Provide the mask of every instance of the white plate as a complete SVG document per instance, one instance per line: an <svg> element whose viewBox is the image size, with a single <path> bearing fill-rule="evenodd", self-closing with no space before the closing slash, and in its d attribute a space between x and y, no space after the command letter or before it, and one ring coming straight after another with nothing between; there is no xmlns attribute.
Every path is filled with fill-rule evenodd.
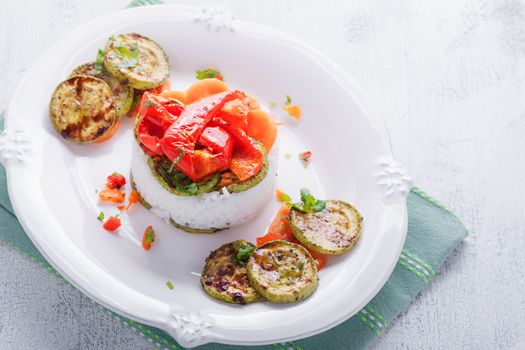
<svg viewBox="0 0 525 350"><path fill-rule="evenodd" d="M408 175L392 158L383 124L365 111L359 90L345 72L318 52L271 28L237 20L223 8L202 9L172 5L145 7L114 13L85 24L72 31L43 55L24 76L14 94L6 119L6 130L0 138L0 157L7 168L9 194L18 218L34 244L57 270L83 292L104 306L127 317L166 330L183 346L194 346L210 342L250 345L282 342L318 334L350 318L379 291L393 270L406 236L407 218L405 199L410 185ZM201 289L198 276L208 252L221 244L240 238L252 240L263 233L279 205L273 200L256 220L242 226L212 235L193 235L179 231L163 223L142 207L136 205L118 236L105 232L96 218L100 209L95 190L102 188L106 176L113 171L129 174L131 133L130 122L125 123L113 139L101 145L75 145L62 140L51 127L48 118L48 102L55 87L75 66L93 59L111 34L133 31L154 38L168 52L172 66L171 79L174 86L181 89L193 81L196 69L212 65L220 69L231 86L250 92L268 107L270 101L283 102L287 94L302 107L304 117L299 123L288 118L279 133L281 151L277 183L285 191L297 197L299 188L308 187L318 197L344 199L354 204L364 216L364 229L357 245L350 253L330 260L321 272L318 290L306 301L290 305L258 303L241 307L218 302L208 297ZM158 239L150 252L144 252L140 246L141 233L150 223L157 229ZM303 150L313 150L313 165L304 170L296 156ZM165 286L168 279L176 286L172 291ZM285 152L293 155L289 160L284 157ZM104 206L107 215L112 210Z"/></svg>

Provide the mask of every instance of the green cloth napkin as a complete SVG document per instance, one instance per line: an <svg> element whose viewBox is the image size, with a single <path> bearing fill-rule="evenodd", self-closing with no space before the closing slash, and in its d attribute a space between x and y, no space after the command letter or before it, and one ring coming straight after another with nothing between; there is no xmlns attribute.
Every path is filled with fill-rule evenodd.
<svg viewBox="0 0 525 350"><path fill-rule="evenodd" d="M430 281L451 251L466 237L467 233L465 228L453 213L418 189L413 187L407 199L408 213L408 235L398 263L390 278L380 292L362 309L354 316L342 324L316 336L292 342L255 347L250 349L281 349L285 350L296 349L365 349L377 339L400 313L404 311L415 297ZM0 166L0 238L29 258L60 278L60 274L46 261L30 240L20 225L11 206L6 187L6 176L4 168ZM166 349L182 349L165 331L138 323L118 315L114 314L117 319L128 325L130 329L150 339L157 348ZM246 349L245 347L210 344L198 348L209 350L223 350ZM160 3L160 0L133 0L129 7ZM3 130L3 120L0 115L0 130Z"/></svg>
<svg viewBox="0 0 525 350"><path fill-rule="evenodd" d="M429 282L445 259L467 234L466 230L456 216L440 204L417 188L413 188L407 198L408 212L408 235L398 263L392 275L380 292L361 310L354 316L340 325L319 335L288 343L257 347L251 349L281 349L285 350L296 349L365 349L388 328L389 324L400 314ZM18 222L10 203L6 187L6 176L4 168L0 166L0 238L27 257L61 278L57 271L46 261L29 239ZM115 314L116 318L128 325L134 331L138 332L151 339L153 344L163 349L177 349L181 348L166 332L138 323ZM209 344L199 348L208 350L229 349L247 349L243 347ZM3 120L0 120L0 130L3 129Z"/></svg>

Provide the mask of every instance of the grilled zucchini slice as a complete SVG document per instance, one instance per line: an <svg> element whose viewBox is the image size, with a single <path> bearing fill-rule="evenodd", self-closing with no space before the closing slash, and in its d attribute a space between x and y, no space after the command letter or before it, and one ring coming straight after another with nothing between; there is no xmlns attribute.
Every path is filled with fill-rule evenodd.
<svg viewBox="0 0 525 350"><path fill-rule="evenodd" d="M287 303L296 302L307 298L314 292L318 284L317 265L307 250L303 246L285 241L277 240L262 245L253 252L248 262L247 269L248 278L251 285L256 291L271 302L280 303Z"/></svg>
<svg viewBox="0 0 525 350"><path fill-rule="evenodd" d="M79 75L70 78L60 83L55 90L52 96L50 104L50 117L52 124L59 134L65 139L79 143L87 143L95 141L106 133L113 125L117 119L114 97L114 95L109 85L101 79L90 76Z"/></svg>
<svg viewBox="0 0 525 350"><path fill-rule="evenodd" d="M305 213L293 208L290 212L290 224L294 235L303 245L312 250L322 254L333 255L338 255L346 252L352 248L360 236L362 221L362 216L354 207L344 201L336 200L327 200L325 209L319 212L315 212Z"/></svg>
<svg viewBox="0 0 525 350"><path fill-rule="evenodd" d="M255 248L252 244L243 240L239 240L226 244L211 252L207 258L205 264L201 277L201 283L206 293L214 298L228 303L241 304L251 303L259 299L260 295L250 286L247 275L244 261Z"/></svg>
<svg viewBox="0 0 525 350"><path fill-rule="evenodd" d="M144 36L134 33L114 35L108 41L105 47L104 64L107 70L118 79L122 81L127 81L132 88L143 90L153 89L161 85L168 79L170 72L170 67L167 54L156 42Z"/></svg>
<svg viewBox="0 0 525 350"><path fill-rule="evenodd" d="M134 94L133 88L124 82L120 81L104 69L103 70L97 69L97 65L96 62L90 62L79 66L71 73L70 77L78 75L83 75L92 76L104 80L109 85L115 96L115 105L117 118L121 118L127 114L131 107L133 102Z"/></svg>

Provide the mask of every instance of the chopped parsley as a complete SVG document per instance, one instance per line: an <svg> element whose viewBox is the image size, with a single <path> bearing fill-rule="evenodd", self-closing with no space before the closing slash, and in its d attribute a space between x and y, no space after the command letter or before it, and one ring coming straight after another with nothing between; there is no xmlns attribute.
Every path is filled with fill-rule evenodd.
<svg viewBox="0 0 525 350"><path fill-rule="evenodd" d="M178 156L175 158L171 164L170 168L168 169L168 173L170 173L171 174L175 165L177 164L186 153L183 149L179 147L177 150L180 152Z"/></svg>
<svg viewBox="0 0 525 350"><path fill-rule="evenodd" d="M167 287L171 290L175 289L174 288L174 286L172 282L171 281L167 281L166 284Z"/></svg>
<svg viewBox="0 0 525 350"><path fill-rule="evenodd" d="M99 49L97 54L96 61L96 71L98 74L102 73L104 66L104 61L103 63L105 52L103 49Z"/></svg>
<svg viewBox="0 0 525 350"><path fill-rule="evenodd" d="M189 183L185 180L188 180L184 174L179 171L174 171L174 166L177 162L177 159L175 159L171 166L168 163L169 169L167 169L161 165L155 168L163 179L171 186L176 188L179 191L187 193L191 195L195 195L199 193L199 188L197 184L193 182ZM186 183L187 185L183 184ZM170 172L173 171L173 173Z"/></svg>
<svg viewBox="0 0 525 350"><path fill-rule="evenodd" d="M312 195L308 189L302 188L300 192L301 203L292 203L292 200L290 196L284 193L281 194L279 199L283 202L288 206L299 211L308 213L313 212L320 212L326 208L326 202L322 200L317 199Z"/></svg>
<svg viewBox="0 0 525 350"><path fill-rule="evenodd" d="M143 241L147 243L151 243L155 241L155 233L152 227L151 226L146 229Z"/></svg>
<svg viewBox="0 0 525 350"><path fill-rule="evenodd" d="M302 271L304 268L304 261L299 261L298 265L297 265L300 271Z"/></svg>
<svg viewBox="0 0 525 350"><path fill-rule="evenodd" d="M122 63L120 64L120 68L129 68L134 67L138 64L139 48L135 42L131 47L131 49L125 46L123 42L112 37L112 45L116 50L117 56L122 59Z"/></svg>
<svg viewBox="0 0 525 350"><path fill-rule="evenodd" d="M275 109L277 107L277 103L272 101L271 103L270 101L270 107L271 109Z"/></svg>
<svg viewBox="0 0 525 350"><path fill-rule="evenodd" d="M190 185L186 186L179 184L181 183L175 182L177 190L184 192L185 192L191 195L195 195L198 194L199 190L199 189L196 183L191 183Z"/></svg>
<svg viewBox="0 0 525 350"><path fill-rule="evenodd" d="M248 260L253 252L256 248L255 246L247 242L243 241L242 241L238 243L237 247L237 251L234 257L235 262L239 264L244 266L248 261Z"/></svg>
<svg viewBox="0 0 525 350"><path fill-rule="evenodd" d="M291 202L292 199L291 198L289 195L283 192L283 193L280 194L279 200L282 202L287 203Z"/></svg>
<svg viewBox="0 0 525 350"><path fill-rule="evenodd" d="M212 67L208 67L207 69L203 70L197 70L196 73L196 79L201 80L209 78L216 78L220 80L223 80L223 76L221 72L217 70Z"/></svg>
<svg viewBox="0 0 525 350"><path fill-rule="evenodd" d="M290 105L292 101L291 97L288 95L286 95L285 105Z"/></svg>
<svg viewBox="0 0 525 350"><path fill-rule="evenodd" d="M289 153L285 153L284 155L285 159L290 160L291 158L291 154Z"/></svg>
<svg viewBox="0 0 525 350"><path fill-rule="evenodd" d="M97 219L101 222L103 222L105 217L105 214L101 211L97 217Z"/></svg>

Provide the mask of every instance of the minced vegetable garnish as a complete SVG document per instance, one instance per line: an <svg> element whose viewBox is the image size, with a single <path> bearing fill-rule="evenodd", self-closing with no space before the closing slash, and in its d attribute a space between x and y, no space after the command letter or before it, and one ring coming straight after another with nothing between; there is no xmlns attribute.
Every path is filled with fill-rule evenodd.
<svg viewBox="0 0 525 350"><path fill-rule="evenodd" d="M220 71L217 70L212 67L208 67L207 69L203 70L197 70L196 73L196 79L200 80L210 78L215 78L220 80L224 80L223 76Z"/></svg>
<svg viewBox="0 0 525 350"><path fill-rule="evenodd" d="M154 230L152 226L150 224L145 230L143 236L142 242L142 246L144 250L150 250L153 242L155 241L156 237L156 235Z"/></svg>
<svg viewBox="0 0 525 350"><path fill-rule="evenodd" d="M299 153L299 158L303 164L304 167L306 168L308 165L312 156L312 152L310 151L307 151Z"/></svg>

